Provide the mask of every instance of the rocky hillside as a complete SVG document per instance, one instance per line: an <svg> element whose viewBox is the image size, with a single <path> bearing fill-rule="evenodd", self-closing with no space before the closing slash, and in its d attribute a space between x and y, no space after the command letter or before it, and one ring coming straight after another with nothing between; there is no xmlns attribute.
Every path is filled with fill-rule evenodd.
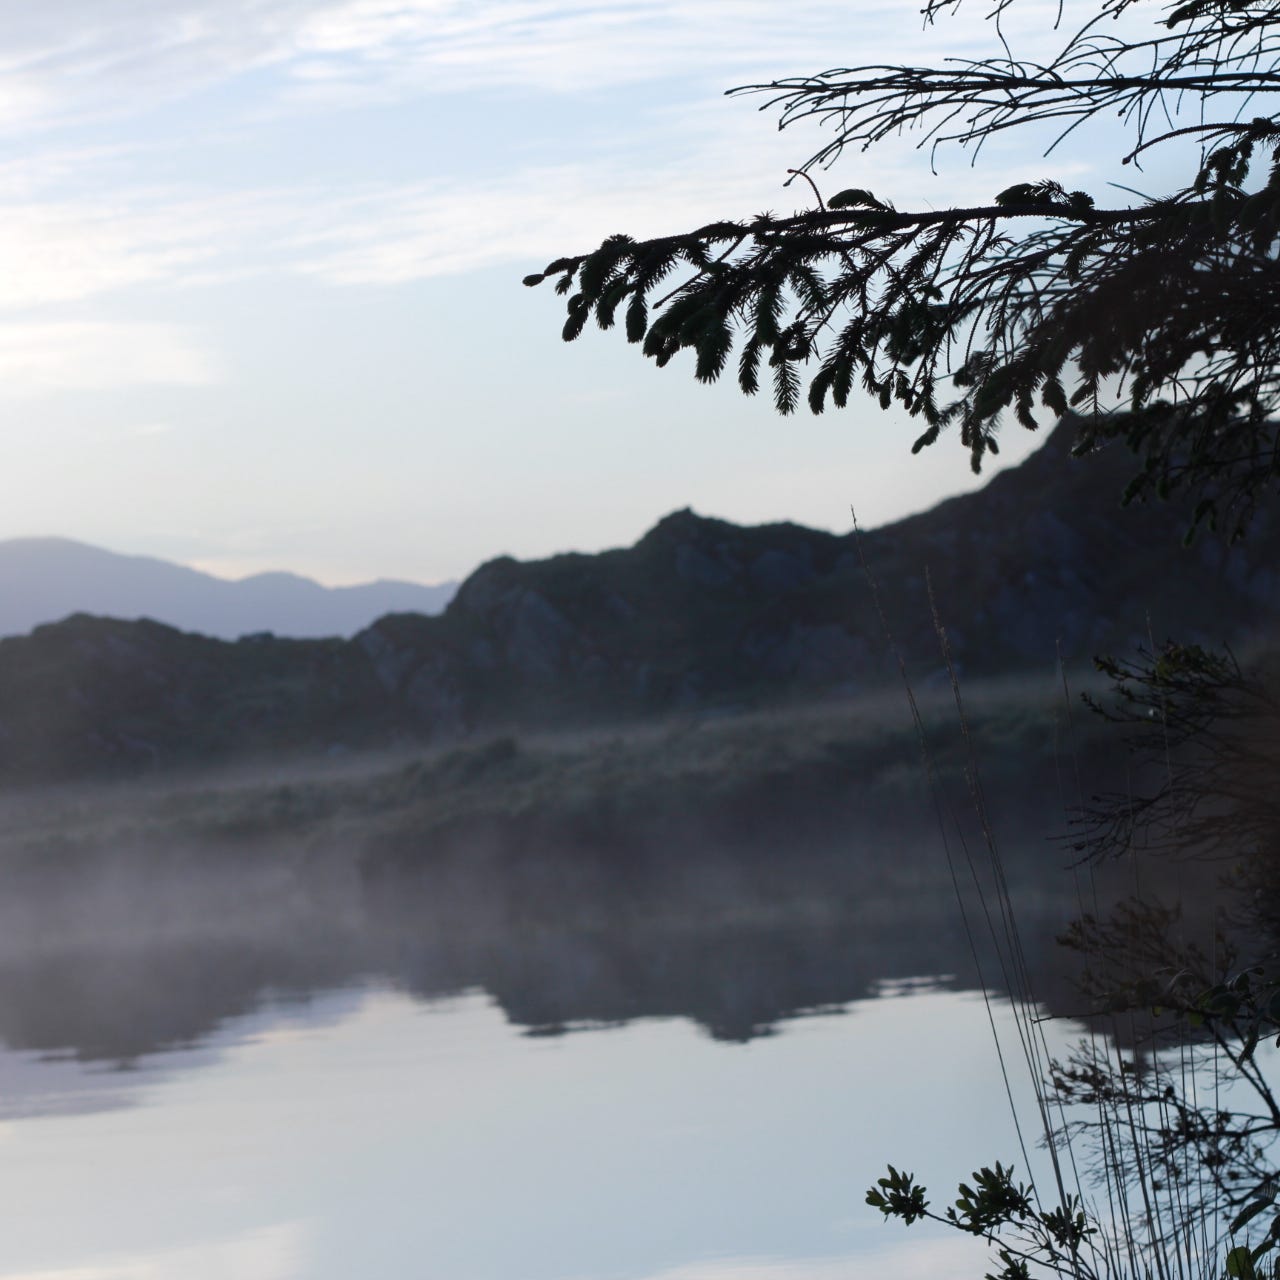
<svg viewBox="0 0 1280 1280"><path fill-rule="evenodd" d="M519 726L556 726L681 711L725 711L837 690L870 690L898 677L886 622L917 681L925 686L943 673L929 590L963 676L1052 670L1060 651L1069 662L1167 637L1216 644L1267 636L1280 603L1280 530L1265 520L1234 550L1206 534L1184 551L1185 510L1174 506L1123 509L1116 502L1133 460L1115 448L1078 460L1069 459L1070 424L1064 424L1021 466L996 476L984 489L855 539L789 525L744 528L684 511L666 517L632 548L525 563L503 557L475 571L442 615L389 614L348 642L249 638L231 644L158 626L79 617L0 642L0 778L66 777L219 760L250 752L334 749Z"/></svg>
<svg viewBox="0 0 1280 1280"><path fill-rule="evenodd" d="M566 555L530 564L503 558L484 565L463 584L450 608L438 619L388 616L357 637L387 692L421 724L457 730L479 722L631 714L744 703L838 687L857 692L896 677L897 664L885 636L887 624L917 680L936 679L943 666L934 615L945 625L954 661L964 676L1053 668L1059 651L1069 662L1174 636L1185 642L1239 643L1270 628L1280 604L1280 537L1274 523L1260 522L1249 541L1231 550L1206 533L1188 550L1180 545L1188 514L1177 506L1120 508L1117 498L1134 465L1128 453L1114 449L1071 460L1069 422L1023 465L998 475L981 491L861 536L838 536L787 524L745 528L682 511L666 517L634 547L593 556Z"/></svg>

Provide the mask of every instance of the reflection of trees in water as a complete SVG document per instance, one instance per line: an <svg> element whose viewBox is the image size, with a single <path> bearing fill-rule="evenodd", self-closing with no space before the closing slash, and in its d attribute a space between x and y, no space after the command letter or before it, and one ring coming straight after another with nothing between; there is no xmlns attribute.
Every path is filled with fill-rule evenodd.
<svg viewBox="0 0 1280 1280"><path fill-rule="evenodd" d="M632 858L623 869L577 850L568 858L508 847L378 874L362 885L256 880L245 864L185 889L171 882L159 889L141 870L133 883L112 882L113 902L131 901L136 916L117 912L108 925L94 914L92 893L31 888L22 905L26 946L10 941L0 952L0 1035L10 1047L124 1063L161 1048L199 1042L225 1020L252 1010L268 995L305 996L367 979L386 981L426 1001L480 988L491 995L514 1025L545 1034L645 1017L689 1017L719 1039L745 1041L800 1013L874 997L885 982L931 974L960 989L977 987L979 975L937 840L888 836L854 856L846 848L764 853L753 847ZM1072 1011L1064 959L1053 940L1078 908L1072 881L1041 840L1012 844L1006 857L1035 984L1053 1008ZM993 956L977 956L988 984L1001 985ZM148 908L147 893L164 893L162 906ZM967 910L976 919L980 908L970 889Z"/></svg>

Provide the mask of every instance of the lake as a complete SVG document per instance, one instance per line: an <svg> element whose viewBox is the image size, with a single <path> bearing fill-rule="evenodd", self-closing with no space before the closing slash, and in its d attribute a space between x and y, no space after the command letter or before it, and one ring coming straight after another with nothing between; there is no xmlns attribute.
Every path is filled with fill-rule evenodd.
<svg viewBox="0 0 1280 1280"><path fill-rule="evenodd" d="M56 1280L234 1277L250 1280L420 1275L461 1280L758 1276L924 1275L967 1244L884 1223L862 1203L863 1192L889 1160L954 1184L976 1159L1014 1158L1015 1140L981 999L969 992L900 991L787 1023L780 1033L743 1044L715 1040L685 1019L655 1019L557 1037L522 1035L483 992L424 1002L384 982L283 999L271 996L187 1047L149 1054L125 1066L6 1050L0 1062L6 1112L0 1143L0 1192L7 1207L0 1276ZM1010 1036L1008 1008L1000 1005L996 1023Z"/></svg>
<svg viewBox="0 0 1280 1280"><path fill-rule="evenodd" d="M986 1269L972 1241L881 1221L862 1196L888 1162L911 1168L943 1193L980 1162L1021 1160L992 1038L992 1019L1004 1042L1023 1117L1033 1114L1029 1077L1017 1054L1011 1005L997 996L989 1016L942 853L921 844L914 858L872 850L881 867L791 857L785 880L710 856L694 880L630 878L622 895L556 872L554 897L426 878L354 889L345 881L312 891L236 867L89 878L6 901L0 964L0 1200L6 1207L0 1273L7 1280L332 1280L381 1275L466 1280L825 1280L858 1275L932 1276L954 1264L976 1278ZM1053 934L1072 912L1072 882L1035 847L1013 870L1027 904L1023 925L1033 969L1052 992ZM1076 1023L1053 1023L1049 1033L1060 1050L1081 1034Z"/></svg>

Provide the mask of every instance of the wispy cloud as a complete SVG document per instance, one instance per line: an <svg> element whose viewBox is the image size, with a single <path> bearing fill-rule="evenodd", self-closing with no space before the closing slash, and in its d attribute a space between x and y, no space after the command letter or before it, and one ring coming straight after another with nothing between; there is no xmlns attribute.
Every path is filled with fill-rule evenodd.
<svg viewBox="0 0 1280 1280"><path fill-rule="evenodd" d="M70 303L140 286L180 287L284 271L339 285L390 285L507 262L537 265L555 253L588 247L615 230L652 235L702 219L805 206L808 192L782 189L783 172L818 142L814 132L778 133L749 101L725 102L714 90L744 78L819 68L842 51L881 58L925 50L938 34L923 38L895 0L877 0L854 11L840 0L597 0L67 0L54 8L0 0L7 41L0 58L0 134L133 111L154 117L146 134L119 129L112 144L77 139L0 163L0 309ZM228 98L226 129L272 107L336 110L346 104L501 87L594 97L574 136L528 137L519 145L538 150L500 168L464 147L449 171L401 181L323 177L329 156L300 182L271 189L222 155L217 176L192 168L160 185L152 177L154 156L200 150L203 139L165 131L164 105L256 71L253 90ZM858 182L900 196L898 177L926 172L907 138L876 151L874 178ZM999 175L984 167L980 180L960 163L937 201L998 191ZM1041 45L1051 39L1052 0L1028 0L1011 11ZM968 17L945 27L949 53L991 32Z"/></svg>
<svg viewBox="0 0 1280 1280"><path fill-rule="evenodd" d="M278 264L282 244L309 210L326 203L326 193L308 189L293 191L282 189L204 190L119 184L109 194L65 195L57 199L0 198L0 312L76 302L140 286L182 288L259 274Z"/></svg>
<svg viewBox="0 0 1280 1280"><path fill-rule="evenodd" d="M77 300L118 288L168 278L210 253L209 237L199 229L209 224L208 210L194 223L175 206L160 212L129 202L103 204L91 201L54 203L41 201L0 203L0 304L9 309Z"/></svg>
<svg viewBox="0 0 1280 1280"><path fill-rule="evenodd" d="M756 183L735 172L661 169L642 173L568 165L529 169L500 180L467 184L433 184L373 191L330 206L307 219L289 244L298 270L333 284L397 284L438 275L453 274L508 262L538 265L557 252L591 247L609 233L622 230L642 236L678 230L686 219L733 213L737 202L749 194L760 195Z"/></svg>
<svg viewBox="0 0 1280 1280"><path fill-rule="evenodd" d="M157 114L166 103L259 71L262 84L232 101L227 128L274 103L305 110L497 87L598 96L577 136L526 141L565 160L497 169L470 154L451 172L411 181L312 180L273 190L231 166L221 176L158 187L147 181L146 152L187 149L190 139L158 129L109 144L71 144L0 162L0 309L66 304L140 286L176 288L285 271L336 285L392 285L509 262L535 266L556 253L589 247L614 230L645 236L710 218L807 205L807 191L782 191L783 171L818 144L814 132L779 133L745 101L724 102L711 86L822 66L842 51L866 57L924 56L944 37L948 55L992 36L973 9L923 37L895 0L877 0L853 10L842 0L602 0L67 0L55 8L0 0L7 44L0 56L0 134L129 111ZM876 150L874 176L851 176L887 195L920 199L923 166L908 137ZM1019 35L1040 49L1054 42L1055 0L1027 0L1010 11ZM960 164L935 202L988 197L1004 183L988 164L978 176ZM656 85L650 97L615 102L646 83ZM1079 164L1053 166L1060 179L1081 172ZM600 110L609 126L591 137L591 121Z"/></svg>
<svg viewBox="0 0 1280 1280"><path fill-rule="evenodd" d="M351 0L316 13L300 31L296 72L300 80L323 79L331 90L335 83L409 86L436 91L505 85L572 93L671 77L713 79L759 66L767 57L776 68L796 58L798 69L809 67L835 33L852 34L855 22L847 5L818 0L782 6L750 0L728 0L634 4L500 0L423 0L404 4L389 0ZM857 23L874 21L875 6L867 5L858 13Z"/></svg>
<svg viewBox="0 0 1280 1280"><path fill-rule="evenodd" d="M187 1247L131 1255L86 1266L41 1271L0 1271L3 1280L170 1280L179 1276L186 1280L223 1280L224 1276L243 1280L294 1280L302 1274L306 1259L306 1227L300 1223L281 1223L227 1239L206 1241Z"/></svg>
<svg viewBox="0 0 1280 1280"><path fill-rule="evenodd" d="M672 233L720 217L747 217L767 207L779 213L813 205L808 187L783 188L785 158L767 145L752 151L745 143L731 163L716 163L690 152L674 162L642 170L620 166L570 165L528 169L499 180L461 184L424 184L367 191L297 215L295 231L283 240L277 262L334 285L393 285L507 263L540 267L556 254L586 251L615 231L643 237ZM939 200L987 200L1006 183L1024 177L1025 166L1008 169L990 166L978 174L966 169L949 181ZM901 153L876 165L876 190L886 195L919 195L919 162ZM1084 165L1059 165L1054 172L1063 179L1079 175ZM718 158L724 148L718 143L711 149Z"/></svg>
<svg viewBox="0 0 1280 1280"><path fill-rule="evenodd" d="M8 396L38 395L51 392L99 390L147 386L210 386L220 378L216 358L188 332L171 326L117 322L52 322L0 324L0 385Z"/></svg>
<svg viewBox="0 0 1280 1280"><path fill-rule="evenodd" d="M648 0L644 3L594 0L348 0L319 7L300 29L291 67L298 80L324 83L331 92L336 84L415 88L418 93L503 85L571 93L672 78L724 87L742 77L805 74L830 67L833 58L884 58L963 53L966 48L992 40L981 9L968 10L943 30L922 34L918 9L888 0L872 0L855 8L840 0L795 0L783 6L772 0ZM1056 0L1029 0L1004 20L1010 35L1034 42L1040 51L1055 43Z"/></svg>
<svg viewBox="0 0 1280 1280"><path fill-rule="evenodd" d="M967 13L942 34L920 38L916 9L885 0L852 8L845 0L794 0L784 7L771 0L506 0L66 0L54 7L1 0L7 42L0 63L0 133L83 118L94 112L141 112L249 73L269 73L280 98L332 103L508 87L571 93L676 78L724 86L744 77L809 72L863 49L892 57L911 47L956 52L981 33L983 24ZM1043 48L1050 34L1055 5L1031 0L1011 16Z"/></svg>
<svg viewBox="0 0 1280 1280"><path fill-rule="evenodd" d="M549 166L529 166L506 175L343 186L342 190L313 186L202 195L190 191L120 190L113 201L0 201L0 312L74 302L141 286L177 290L243 278L298 274L332 285L396 285L504 264L538 267L557 253L582 251L617 230L640 236L664 234L715 218L808 207L813 201L806 186L784 187L785 167L797 158L771 131L744 128L759 123L750 116L683 138L660 163L627 164L627 157ZM917 158L906 145L879 157L874 177L879 192L913 201L929 189ZM938 200L988 199L1002 184L1026 176L1023 165L1006 171L1000 167L960 168L936 194ZM1061 178L1079 175L1085 165L1056 165Z"/></svg>

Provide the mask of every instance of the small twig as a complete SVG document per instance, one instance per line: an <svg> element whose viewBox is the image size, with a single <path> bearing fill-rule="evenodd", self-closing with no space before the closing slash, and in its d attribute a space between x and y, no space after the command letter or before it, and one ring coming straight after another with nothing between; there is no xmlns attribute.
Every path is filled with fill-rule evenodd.
<svg viewBox="0 0 1280 1280"><path fill-rule="evenodd" d="M664 295L651 305L655 310L663 306L679 294L689 289L699 281L706 276L708 268L702 268L691 278ZM748 232L744 231L709 265L717 266L725 262L743 243L747 239Z"/></svg>
<svg viewBox="0 0 1280 1280"><path fill-rule="evenodd" d="M816 184L812 178L805 170L793 168L786 170L790 175L804 178L810 185L818 202L819 207L821 211L826 212L827 207ZM790 180L785 185L789 185Z"/></svg>

